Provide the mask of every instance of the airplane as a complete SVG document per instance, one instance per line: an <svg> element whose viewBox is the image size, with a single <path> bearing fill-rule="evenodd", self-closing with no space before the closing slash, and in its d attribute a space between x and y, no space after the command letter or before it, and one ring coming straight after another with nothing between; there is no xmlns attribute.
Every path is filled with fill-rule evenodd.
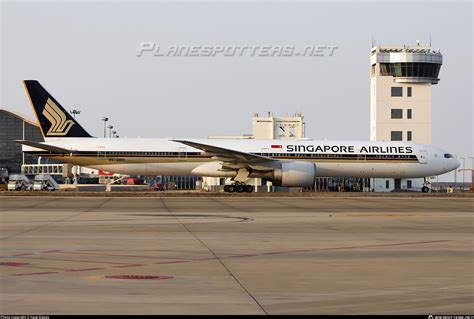
<svg viewBox="0 0 474 319"><path fill-rule="evenodd" d="M260 178L277 186L296 187L314 187L315 177L407 178L425 178L422 192L428 192L429 177L446 173L458 168L460 164L453 155L435 146L398 141L332 141L307 139L291 140L249 139L226 139L152 138L99 138L91 136L35 79L23 81L45 142L20 140L24 152L36 156L44 156L62 162L127 175L142 175L199 176L231 178L232 184L224 186L224 192L253 192L253 186L245 183L249 178Z"/></svg>

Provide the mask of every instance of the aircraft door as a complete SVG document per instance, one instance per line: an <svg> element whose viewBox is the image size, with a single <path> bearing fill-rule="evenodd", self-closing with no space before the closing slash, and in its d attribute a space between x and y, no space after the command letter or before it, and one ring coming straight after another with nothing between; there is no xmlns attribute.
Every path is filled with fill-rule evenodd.
<svg viewBox="0 0 474 319"><path fill-rule="evenodd" d="M97 158L100 159L105 159L107 158L106 147L104 146L99 146L97 152Z"/></svg>
<svg viewBox="0 0 474 319"><path fill-rule="evenodd" d="M187 160L187 148L185 147L179 147L178 152L178 159L181 161L183 161Z"/></svg>
<svg viewBox="0 0 474 319"><path fill-rule="evenodd" d="M427 150L420 150L419 158L419 162L422 164L426 164L427 163L427 159L428 153L427 155Z"/></svg>

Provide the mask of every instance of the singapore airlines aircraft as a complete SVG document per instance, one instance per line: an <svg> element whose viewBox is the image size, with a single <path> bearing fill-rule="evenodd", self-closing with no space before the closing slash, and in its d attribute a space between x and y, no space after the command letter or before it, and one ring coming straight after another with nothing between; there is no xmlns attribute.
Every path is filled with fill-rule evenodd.
<svg viewBox="0 0 474 319"><path fill-rule="evenodd" d="M428 191L428 177L446 173L459 167L458 161L449 153L437 147L409 142L373 142L298 140L237 140L134 138L93 138L36 80L25 80L24 84L40 126L45 142L17 141L23 145L23 151L36 156L44 156L63 162L128 175L159 175L225 177L231 177L234 184L225 186L225 192L253 192L253 187L244 183L249 178L261 178L278 186L297 187L313 186L316 177L338 177L425 178L424 192Z"/></svg>

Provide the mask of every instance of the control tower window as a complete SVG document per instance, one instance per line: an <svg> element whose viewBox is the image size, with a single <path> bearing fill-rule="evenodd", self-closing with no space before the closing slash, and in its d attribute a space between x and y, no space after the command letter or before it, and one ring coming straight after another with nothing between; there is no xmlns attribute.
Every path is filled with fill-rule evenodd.
<svg viewBox="0 0 474 319"><path fill-rule="evenodd" d="M407 141L412 141L412 131L407 131Z"/></svg>
<svg viewBox="0 0 474 319"><path fill-rule="evenodd" d="M436 78L438 77L441 65L439 64L433 63L411 62L406 63L380 63L380 74L383 76L406 77L421 77Z"/></svg>
<svg viewBox="0 0 474 319"><path fill-rule="evenodd" d="M403 95L403 88L401 87L391 87L391 96L394 97L402 97Z"/></svg>
<svg viewBox="0 0 474 319"><path fill-rule="evenodd" d="M412 109L407 109L407 119L412 119Z"/></svg>
<svg viewBox="0 0 474 319"><path fill-rule="evenodd" d="M391 131L391 141L402 141L402 131Z"/></svg>
<svg viewBox="0 0 474 319"><path fill-rule="evenodd" d="M402 119L403 117L403 110L401 109L391 109L391 119Z"/></svg>
<svg viewBox="0 0 474 319"><path fill-rule="evenodd" d="M407 96L410 97L412 96L412 87L408 87L407 90Z"/></svg>

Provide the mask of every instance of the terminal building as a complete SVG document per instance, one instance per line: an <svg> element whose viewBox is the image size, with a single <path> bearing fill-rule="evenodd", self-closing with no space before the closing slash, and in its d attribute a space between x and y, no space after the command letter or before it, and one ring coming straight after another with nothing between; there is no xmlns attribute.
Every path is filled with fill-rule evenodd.
<svg viewBox="0 0 474 319"><path fill-rule="evenodd" d="M20 115L5 109L0 109L0 167L6 169L10 173L20 173L22 164L35 164L39 160L28 154L23 154L21 144L16 143L15 140L25 140L25 139L37 142L42 142L43 138L37 123L31 121Z"/></svg>
<svg viewBox="0 0 474 319"><path fill-rule="evenodd" d="M418 44L414 46L390 46L378 45L373 47L370 52L370 140L375 141L412 141L416 143L427 144L432 144L432 86L439 82L439 74L442 63L442 55L439 49L434 50L429 46L422 46ZM371 179L371 188L376 191L409 190L419 190L423 185L423 179Z"/></svg>

